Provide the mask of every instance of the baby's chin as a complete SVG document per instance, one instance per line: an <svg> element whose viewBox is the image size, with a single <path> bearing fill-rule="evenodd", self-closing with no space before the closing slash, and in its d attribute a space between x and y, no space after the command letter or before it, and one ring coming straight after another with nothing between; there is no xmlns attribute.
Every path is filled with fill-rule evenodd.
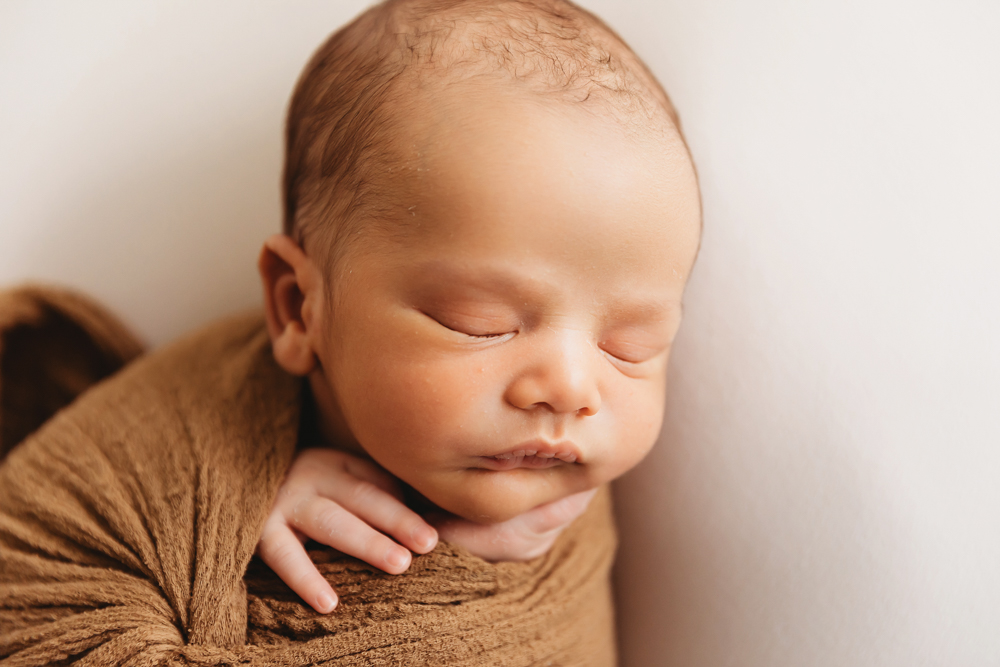
<svg viewBox="0 0 1000 667"><path fill-rule="evenodd" d="M597 486L582 475L564 474L570 471L514 470L502 471L470 470L444 483L439 482L426 488L414 485L420 492L438 507L470 521L487 524L505 522L539 506Z"/></svg>

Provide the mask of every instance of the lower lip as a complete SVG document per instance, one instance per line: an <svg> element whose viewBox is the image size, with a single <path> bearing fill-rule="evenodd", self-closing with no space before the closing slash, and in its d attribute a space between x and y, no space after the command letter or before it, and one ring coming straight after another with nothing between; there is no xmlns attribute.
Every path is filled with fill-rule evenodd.
<svg viewBox="0 0 1000 667"><path fill-rule="evenodd" d="M557 458L533 456L517 456L509 458L501 459L493 457L478 457L484 468L496 471L503 471L517 469L546 469L561 466L575 465Z"/></svg>

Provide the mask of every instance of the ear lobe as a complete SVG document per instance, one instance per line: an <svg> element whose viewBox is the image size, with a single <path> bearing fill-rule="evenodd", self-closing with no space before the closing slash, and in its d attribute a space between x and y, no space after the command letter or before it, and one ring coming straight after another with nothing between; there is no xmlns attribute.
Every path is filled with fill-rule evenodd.
<svg viewBox="0 0 1000 667"><path fill-rule="evenodd" d="M310 327L313 318L307 316L305 311L320 295L315 292L321 288L321 282L314 279L315 268L300 247L288 236L276 235L267 239L259 257L258 266L264 289L266 319L274 356L279 365L291 374L305 376L317 366Z"/></svg>

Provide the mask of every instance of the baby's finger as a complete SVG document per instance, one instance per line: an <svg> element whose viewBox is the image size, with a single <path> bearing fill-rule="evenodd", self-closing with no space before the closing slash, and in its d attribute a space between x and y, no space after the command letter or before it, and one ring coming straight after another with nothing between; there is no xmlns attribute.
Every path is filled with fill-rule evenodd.
<svg viewBox="0 0 1000 667"><path fill-rule="evenodd" d="M375 463L357 457L351 456L344 461L345 470L356 478L367 481L401 501L403 500L403 494L397 479Z"/></svg>
<svg viewBox="0 0 1000 667"><path fill-rule="evenodd" d="M475 555L490 561L508 560L513 561L522 561L531 559L546 553L554 543L560 533L585 510L596 490L576 494L541 506L500 524L478 524L466 520L446 516L430 517L437 527L442 539L463 546Z"/></svg>
<svg viewBox="0 0 1000 667"><path fill-rule="evenodd" d="M302 468L308 471L308 477L322 495L327 495L324 491L340 483L345 475L370 482L387 493L401 500L403 495L397 480L378 465L348 453L326 448L313 448L302 451L292 468Z"/></svg>
<svg viewBox="0 0 1000 667"><path fill-rule="evenodd" d="M258 553L263 561L294 591L308 604L320 613L329 613L336 607L338 600L337 595L324 577L320 574L298 538L286 525L276 522L265 527L258 545Z"/></svg>
<svg viewBox="0 0 1000 667"><path fill-rule="evenodd" d="M597 490L594 489L572 495L535 508L515 518L512 522L518 522L525 528L537 534L541 534L565 527L583 513L586 509Z"/></svg>
<svg viewBox="0 0 1000 667"><path fill-rule="evenodd" d="M418 553L427 553L436 546L438 538L437 531L428 524L422 517L407 507L399 500L371 482L353 477L317 481L317 490L320 495L332 500L361 519L372 527L389 535L411 550Z"/></svg>
<svg viewBox="0 0 1000 667"><path fill-rule="evenodd" d="M410 551L376 530L342 506L328 499L316 496L306 502L293 517L294 527L313 539L366 562L390 574L403 573L410 565L412 558Z"/></svg>
<svg viewBox="0 0 1000 667"><path fill-rule="evenodd" d="M437 525L442 539L465 548L475 555L488 561L520 561L529 560L546 552L555 540L558 533L554 532L547 536L537 535L510 521L498 524L479 524L462 519L442 517Z"/></svg>

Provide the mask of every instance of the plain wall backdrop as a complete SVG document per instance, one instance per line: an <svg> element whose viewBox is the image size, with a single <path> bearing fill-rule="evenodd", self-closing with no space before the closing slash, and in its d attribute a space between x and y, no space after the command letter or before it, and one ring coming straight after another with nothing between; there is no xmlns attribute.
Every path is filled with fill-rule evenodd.
<svg viewBox="0 0 1000 667"><path fill-rule="evenodd" d="M705 207L704 246L686 299L686 317L672 361L667 419L660 443L650 458L616 485L622 538L617 574L622 657L626 667L1000 665L1000 77L1000 3L989 1L864 0L791 2L787 0L591 0L584 2L617 29L660 77L679 109L701 177ZM260 303L254 261L262 239L280 228L279 183L283 111L299 70L322 38L365 6L362 1L1 0L0 5L0 285L35 279L78 287L108 304L155 345L230 311Z"/></svg>

